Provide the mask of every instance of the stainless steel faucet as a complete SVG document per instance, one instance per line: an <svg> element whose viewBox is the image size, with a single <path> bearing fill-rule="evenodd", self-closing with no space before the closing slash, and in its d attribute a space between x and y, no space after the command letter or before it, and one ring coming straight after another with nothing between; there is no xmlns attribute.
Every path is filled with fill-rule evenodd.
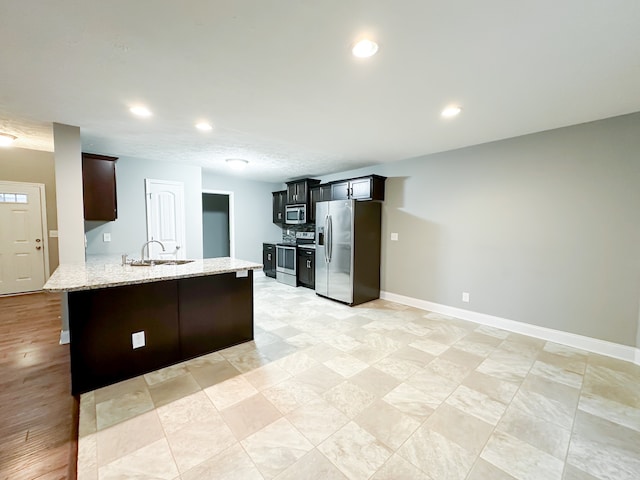
<svg viewBox="0 0 640 480"><path fill-rule="evenodd" d="M143 260L145 259L144 255L145 247L147 247L147 254L148 252L148 245L151 243L157 243L161 246L163 253L165 250L165 248L162 242L155 240L151 240L143 244L141 251L141 260L145 261Z"/></svg>

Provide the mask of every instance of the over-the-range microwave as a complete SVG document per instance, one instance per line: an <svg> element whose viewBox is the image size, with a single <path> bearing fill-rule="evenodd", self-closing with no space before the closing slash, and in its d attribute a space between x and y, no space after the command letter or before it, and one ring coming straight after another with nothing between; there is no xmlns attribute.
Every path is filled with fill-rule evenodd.
<svg viewBox="0 0 640 480"><path fill-rule="evenodd" d="M306 209L306 204L297 204L293 205L285 205L285 224L304 224L307 222Z"/></svg>

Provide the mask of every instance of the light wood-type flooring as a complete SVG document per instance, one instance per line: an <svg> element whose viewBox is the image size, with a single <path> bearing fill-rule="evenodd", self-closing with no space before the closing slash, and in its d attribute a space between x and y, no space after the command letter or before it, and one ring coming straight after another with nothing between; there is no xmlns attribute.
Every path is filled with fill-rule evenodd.
<svg viewBox="0 0 640 480"><path fill-rule="evenodd" d="M0 298L0 479L22 480L76 479L78 401L70 393L69 345L59 345L60 327L60 300L58 295L41 293Z"/></svg>

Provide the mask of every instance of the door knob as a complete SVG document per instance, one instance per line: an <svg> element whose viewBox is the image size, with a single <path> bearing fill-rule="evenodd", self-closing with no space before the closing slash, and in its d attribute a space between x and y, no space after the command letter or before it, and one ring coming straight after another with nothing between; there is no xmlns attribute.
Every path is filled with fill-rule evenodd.
<svg viewBox="0 0 640 480"><path fill-rule="evenodd" d="M39 244L37 247L36 245L36 250L40 250L42 248Z"/></svg>
<svg viewBox="0 0 640 480"><path fill-rule="evenodd" d="M37 243L41 242L41 239L36 239L35 242L37 242Z"/></svg>

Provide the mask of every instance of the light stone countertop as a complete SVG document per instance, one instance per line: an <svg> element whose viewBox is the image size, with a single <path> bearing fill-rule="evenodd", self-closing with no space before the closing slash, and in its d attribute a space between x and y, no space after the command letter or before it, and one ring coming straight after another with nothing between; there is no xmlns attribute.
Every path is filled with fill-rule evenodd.
<svg viewBox="0 0 640 480"><path fill-rule="evenodd" d="M94 261L81 264L63 264L58 267L43 287L46 292L65 292L104 288L183 278L203 276L262 269L264 265L248 261L227 257L218 258L197 260L183 265L125 266L115 262L99 263Z"/></svg>

